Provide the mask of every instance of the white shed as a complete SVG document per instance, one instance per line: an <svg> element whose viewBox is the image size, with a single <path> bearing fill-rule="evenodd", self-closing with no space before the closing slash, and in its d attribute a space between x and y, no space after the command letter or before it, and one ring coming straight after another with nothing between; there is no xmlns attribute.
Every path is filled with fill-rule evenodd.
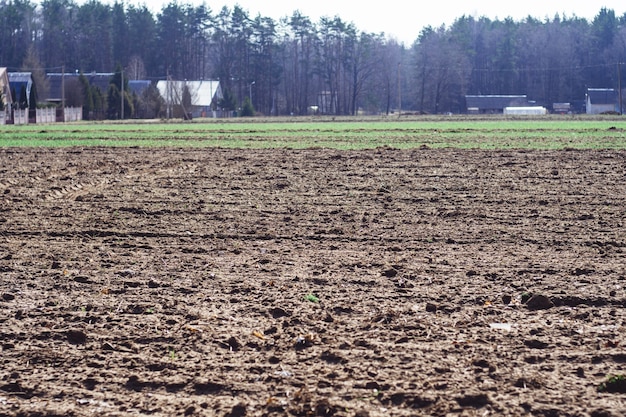
<svg viewBox="0 0 626 417"><path fill-rule="evenodd" d="M507 115L546 115L548 112L546 108L541 106L533 106L531 107L508 107L504 108L504 114Z"/></svg>
<svg viewBox="0 0 626 417"><path fill-rule="evenodd" d="M619 113L620 111L618 90L606 88L590 88L587 90L586 103L586 110L587 114L599 114L607 112L612 112Z"/></svg>

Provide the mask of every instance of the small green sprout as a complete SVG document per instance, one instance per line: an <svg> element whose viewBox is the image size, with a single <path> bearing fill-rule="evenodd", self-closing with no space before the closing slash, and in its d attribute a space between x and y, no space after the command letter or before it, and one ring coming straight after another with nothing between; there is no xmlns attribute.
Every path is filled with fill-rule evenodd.
<svg viewBox="0 0 626 417"><path fill-rule="evenodd" d="M173 347L169 347L168 350L169 356L171 360L176 360L177 358L177 356L174 348Z"/></svg>
<svg viewBox="0 0 626 417"><path fill-rule="evenodd" d="M597 388L598 392L619 393L626 393L626 376L621 374L619 375L613 375L608 377L606 381L601 383Z"/></svg>
<svg viewBox="0 0 626 417"><path fill-rule="evenodd" d="M317 303L320 301L318 297L311 293L309 295L308 293L305 297L304 296L305 300L315 303Z"/></svg>

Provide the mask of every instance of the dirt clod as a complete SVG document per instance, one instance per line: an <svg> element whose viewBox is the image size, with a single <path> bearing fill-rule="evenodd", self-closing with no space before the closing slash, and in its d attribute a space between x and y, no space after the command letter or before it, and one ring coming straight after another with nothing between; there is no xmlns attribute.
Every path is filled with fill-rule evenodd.
<svg viewBox="0 0 626 417"><path fill-rule="evenodd" d="M70 330L66 332L67 340L70 344L77 345L85 344L87 340L87 336L86 333L80 330Z"/></svg>
<svg viewBox="0 0 626 417"><path fill-rule="evenodd" d="M554 307L554 304L551 299L543 295L537 294L531 297L526 303L527 308L530 310L545 310Z"/></svg>

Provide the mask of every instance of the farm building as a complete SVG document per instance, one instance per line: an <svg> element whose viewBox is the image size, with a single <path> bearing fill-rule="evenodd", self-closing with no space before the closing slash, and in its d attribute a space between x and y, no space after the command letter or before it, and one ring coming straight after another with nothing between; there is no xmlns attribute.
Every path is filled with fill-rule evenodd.
<svg viewBox="0 0 626 417"><path fill-rule="evenodd" d="M186 112L191 113L193 117L217 117L217 113L213 110L218 100L222 99L222 91L219 81L214 80L192 81L184 81L162 80L157 82L157 87L166 104L169 117L174 117L173 110L173 106L180 106L183 101L183 93L186 87L190 93L191 103L191 109L185 109Z"/></svg>
<svg viewBox="0 0 626 417"><path fill-rule="evenodd" d="M134 94L138 96L140 96L145 90L149 88L151 81L149 80L129 80L128 83L129 90Z"/></svg>
<svg viewBox="0 0 626 417"><path fill-rule="evenodd" d="M14 102L19 104L20 108L25 108L29 107L30 97L33 86L32 73L30 72L9 72L8 76L11 92Z"/></svg>
<svg viewBox="0 0 626 417"><path fill-rule="evenodd" d="M508 107L529 107L529 102L526 95L465 95L466 105L468 114L500 114L504 113L504 109Z"/></svg>
<svg viewBox="0 0 626 417"><path fill-rule="evenodd" d="M544 115L548 113L546 108L541 106L532 106L528 107L505 107L503 113L506 115Z"/></svg>
<svg viewBox="0 0 626 417"><path fill-rule="evenodd" d="M50 91L48 101L53 102L60 102L62 98L61 87L64 82L66 83L66 92L67 94L68 84L75 83L78 79L80 73L47 73L47 77L50 87ZM99 73L93 72L84 74L88 81L90 86L94 86L98 88L103 95L107 93L112 77L116 74L112 73ZM128 89L139 96L146 88L148 88L151 82L150 80L128 80Z"/></svg>
<svg viewBox="0 0 626 417"><path fill-rule="evenodd" d="M607 112L620 112L619 99L618 91L614 89L602 88L588 88L586 96L586 110L587 114L599 114Z"/></svg>
<svg viewBox="0 0 626 417"><path fill-rule="evenodd" d="M567 102L563 102L565 103L553 103L552 108L553 112L557 114L567 114L572 113L572 107L571 103Z"/></svg>
<svg viewBox="0 0 626 417"><path fill-rule="evenodd" d="M49 85L49 93L47 99L50 102L60 103L63 100L62 85L65 84L66 95L71 84L76 84L78 81L79 73L73 72L71 73L50 73L46 74ZM93 72L84 74L91 86L95 86L100 90L103 95L106 94L112 77L114 73L99 73Z"/></svg>

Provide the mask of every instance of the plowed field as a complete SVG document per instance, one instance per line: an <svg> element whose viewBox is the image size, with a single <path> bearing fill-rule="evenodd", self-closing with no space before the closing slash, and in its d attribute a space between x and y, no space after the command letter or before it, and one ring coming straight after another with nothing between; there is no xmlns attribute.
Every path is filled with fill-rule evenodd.
<svg viewBox="0 0 626 417"><path fill-rule="evenodd" d="M624 385L607 383L609 376L626 374L626 151L485 151L381 148L367 151L100 148L33 149L0 148L0 415L77 415L362 416L464 415L625 416L626 400Z"/></svg>

